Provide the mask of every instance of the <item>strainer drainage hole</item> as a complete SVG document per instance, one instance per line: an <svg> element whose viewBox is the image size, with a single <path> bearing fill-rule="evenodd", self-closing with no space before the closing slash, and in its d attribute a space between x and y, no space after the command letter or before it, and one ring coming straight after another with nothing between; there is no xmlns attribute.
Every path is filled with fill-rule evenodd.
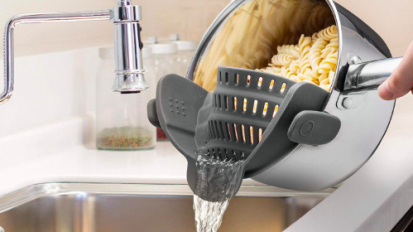
<svg viewBox="0 0 413 232"><path fill-rule="evenodd" d="M269 90L273 90L275 82L275 80L272 80L270 83Z"/></svg>
<svg viewBox="0 0 413 232"><path fill-rule="evenodd" d="M245 126L244 125L240 126L242 127L242 135L243 143L246 143L245 129Z"/></svg>
<svg viewBox="0 0 413 232"><path fill-rule="evenodd" d="M280 106L276 105L272 116L274 118L277 113L279 109L279 107Z"/></svg>
<svg viewBox="0 0 413 232"><path fill-rule="evenodd" d="M254 143L254 129L251 125L250 128L250 142L252 146Z"/></svg>
<svg viewBox="0 0 413 232"><path fill-rule="evenodd" d="M234 111L238 110L237 109L237 97L235 97L233 98L234 106Z"/></svg>
<svg viewBox="0 0 413 232"><path fill-rule="evenodd" d="M258 83L258 88L261 88L263 81L263 77L260 77Z"/></svg>
<svg viewBox="0 0 413 232"><path fill-rule="evenodd" d="M281 88L280 93L284 93L286 88L286 83L283 83L283 84Z"/></svg>
<svg viewBox="0 0 413 232"><path fill-rule="evenodd" d="M253 110L253 114L256 114L257 109L258 105L258 100L255 100L254 103Z"/></svg>
<svg viewBox="0 0 413 232"><path fill-rule="evenodd" d="M224 96L225 108L225 109L229 109L229 103L228 96Z"/></svg>
<svg viewBox="0 0 413 232"><path fill-rule="evenodd" d="M239 142L238 131L237 124L234 123L235 137L237 142L238 140Z"/></svg>
<svg viewBox="0 0 413 232"><path fill-rule="evenodd" d="M263 113L264 118L266 115L267 115L269 103L267 101L264 106Z"/></svg>

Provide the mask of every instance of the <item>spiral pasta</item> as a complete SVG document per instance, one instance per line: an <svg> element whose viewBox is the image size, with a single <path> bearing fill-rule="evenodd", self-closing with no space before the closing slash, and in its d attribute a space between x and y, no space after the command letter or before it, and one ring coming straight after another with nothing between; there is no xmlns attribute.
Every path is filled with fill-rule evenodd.
<svg viewBox="0 0 413 232"><path fill-rule="evenodd" d="M320 85L320 76L326 74L318 72L317 64L321 65L322 61L338 51L338 43L337 28L334 26L326 28L326 26L333 25L335 21L328 4L322 2L315 4L313 0L302 0L298 1L284 0L251 0L243 4L229 16L223 22L207 46L194 72L194 82L209 91L213 91L216 86L217 71L219 66L225 66L249 69L255 69L265 72L287 77L295 81L305 81ZM317 43L318 38L324 39L328 44L324 46L321 42ZM323 76L324 89L329 84ZM316 44L317 48L311 49Z"/></svg>
<svg viewBox="0 0 413 232"><path fill-rule="evenodd" d="M338 38L333 38L335 39L330 40L330 42L322 51L321 57L324 59L330 54L333 53L338 52L339 43Z"/></svg>
<svg viewBox="0 0 413 232"><path fill-rule="evenodd" d="M279 55L275 55L271 60L271 62L270 66L276 66L274 67L281 66L289 66L295 59L292 55L284 54L277 54Z"/></svg>
<svg viewBox="0 0 413 232"><path fill-rule="evenodd" d="M315 43L319 37L318 34L319 33L314 33L312 36L312 42Z"/></svg>
<svg viewBox="0 0 413 232"><path fill-rule="evenodd" d="M319 32L318 35L319 38L322 38L327 41L330 41L331 39L338 38L338 31L336 25L333 25Z"/></svg>
<svg viewBox="0 0 413 232"><path fill-rule="evenodd" d="M298 45L281 45L283 46L278 46L277 49L278 54L283 54L290 55L297 59L300 58L300 54L299 47Z"/></svg>
<svg viewBox="0 0 413 232"><path fill-rule="evenodd" d="M337 52L335 53L333 53L327 56L327 58L323 60L317 70L320 75L326 74L327 76L331 70L335 70L336 69L338 54Z"/></svg>
<svg viewBox="0 0 413 232"><path fill-rule="evenodd" d="M299 60L296 60L292 62L291 63L289 67L291 71L298 74L300 70L300 64Z"/></svg>
<svg viewBox="0 0 413 232"><path fill-rule="evenodd" d="M281 75L282 73L282 68L274 67L266 67L268 68L260 69L259 70L259 71L272 74L276 74Z"/></svg>
<svg viewBox="0 0 413 232"><path fill-rule="evenodd" d="M315 71L311 70L307 70L306 72L298 74L298 78L300 81L304 81L318 85L319 83L319 76Z"/></svg>
<svg viewBox="0 0 413 232"><path fill-rule="evenodd" d="M297 75L298 74L294 72L289 68L282 68L281 71L282 76L283 76L290 79L294 79Z"/></svg>
<svg viewBox="0 0 413 232"><path fill-rule="evenodd" d="M311 69L311 65L309 61L309 55L312 44L312 40L311 37L306 37L303 35L302 35L299 41L300 57L300 71L301 73L305 73L308 69Z"/></svg>
<svg viewBox="0 0 413 232"><path fill-rule="evenodd" d="M303 81L317 85L330 92L332 82L333 82L337 65L339 42L337 30L337 26L333 25L317 33L315 33L310 37L306 37L305 35L301 35L297 45L284 45L277 48L278 53L272 58L271 63L268 68L259 69L261 72L272 73L298 82ZM298 55L292 55L294 50L298 50Z"/></svg>
<svg viewBox="0 0 413 232"><path fill-rule="evenodd" d="M320 64L322 60L321 54L322 50L326 47L327 43L327 41L322 38L318 38L313 45L310 50L309 55L309 59L313 70L317 69Z"/></svg>

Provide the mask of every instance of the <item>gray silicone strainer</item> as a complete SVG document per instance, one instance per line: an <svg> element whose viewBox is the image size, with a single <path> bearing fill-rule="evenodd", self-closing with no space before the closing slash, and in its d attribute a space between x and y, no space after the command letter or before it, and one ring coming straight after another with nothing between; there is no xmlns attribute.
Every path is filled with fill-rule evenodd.
<svg viewBox="0 0 413 232"><path fill-rule="evenodd" d="M243 167L244 179L253 176L261 172L271 165L281 160L300 144L305 144L315 146L331 142L335 137L340 129L341 124L338 118L321 111L328 96L328 92L312 84L303 82L297 83L285 78L270 74L249 70L225 67L218 67L217 87L214 92L210 93L189 80L176 75L167 75L160 80L157 87L157 98L148 104L148 117L152 124L163 129L172 143L188 160L187 178L191 189L195 189L197 151L202 150L217 159L232 159L236 160L245 159Z"/></svg>

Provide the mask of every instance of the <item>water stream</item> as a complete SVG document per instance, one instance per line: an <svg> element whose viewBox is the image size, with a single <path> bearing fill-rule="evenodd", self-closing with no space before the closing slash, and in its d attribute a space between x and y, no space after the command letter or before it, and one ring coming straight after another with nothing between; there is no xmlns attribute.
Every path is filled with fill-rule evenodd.
<svg viewBox="0 0 413 232"><path fill-rule="evenodd" d="M244 161L224 160L225 161L219 160L202 153L199 153L196 164L197 170L196 189L194 197L194 206L196 226L198 232L217 232L222 222L223 216L228 206L231 199L236 193L238 189L238 184L242 175L241 169Z"/></svg>

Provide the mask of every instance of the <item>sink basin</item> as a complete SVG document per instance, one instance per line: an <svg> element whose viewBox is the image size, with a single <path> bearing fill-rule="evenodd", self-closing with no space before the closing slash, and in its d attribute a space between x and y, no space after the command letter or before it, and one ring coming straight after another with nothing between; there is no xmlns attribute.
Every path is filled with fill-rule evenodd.
<svg viewBox="0 0 413 232"><path fill-rule="evenodd" d="M181 185L147 185L125 184L88 184L66 183L54 183L30 186L0 198L0 226L7 232L96 232L128 232L141 231L150 232L177 231L184 232L195 231L194 217L191 192L187 186ZM251 187L242 187L239 196L233 199L225 215L220 232L231 231L251 231L270 232L282 231L292 224L329 195L329 192L313 193L299 193L285 190L277 191L265 186L255 186Z"/></svg>

